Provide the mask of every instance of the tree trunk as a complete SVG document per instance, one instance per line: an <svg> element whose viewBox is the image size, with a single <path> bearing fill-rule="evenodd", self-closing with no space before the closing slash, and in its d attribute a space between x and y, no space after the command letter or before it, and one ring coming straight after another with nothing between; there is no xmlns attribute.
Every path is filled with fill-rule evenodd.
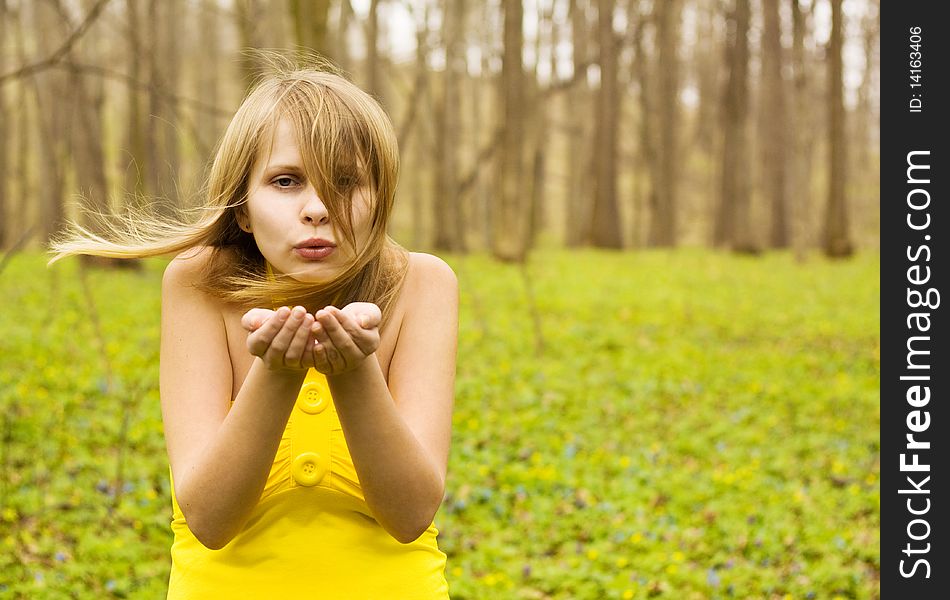
<svg viewBox="0 0 950 600"><path fill-rule="evenodd" d="M263 46L262 37L259 30L259 24L263 18L263 8L258 0L235 0L234 13L238 32L239 48L241 52L254 48L259 48ZM241 76L245 90L249 89L260 72L261 67L255 58L242 53L239 60ZM295 17L294 22L295 28L300 26Z"/></svg>
<svg viewBox="0 0 950 600"><path fill-rule="evenodd" d="M146 144L145 135L148 125L143 116L143 95L137 85L128 85L127 90L127 100L128 104L127 117L126 146L125 151L119 155L123 164L119 165L125 175L125 191L140 197L146 193L144 174L149 167L146 161ZM127 31L129 75L133 81L143 81L142 57L144 53L142 39L141 16L141 0L126 0L126 9L128 24Z"/></svg>
<svg viewBox="0 0 950 600"><path fill-rule="evenodd" d="M528 249L526 235L527 216L523 201L525 188L523 181L526 173L524 151L524 125L526 109L524 103L525 79L522 60L523 36L522 28L523 16L523 7L520 0L504 0L504 45L500 91L501 99L500 127L502 131L500 152L497 152L497 190L494 213L498 218L493 229L492 249L495 257L504 261L524 262Z"/></svg>
<svg viewBox="0 0 950 600"><path fill-rule="evenodd" d="M382 68L379 50L380 24L378 14L378 7L382 0L371 0L369 14L368 37L366 41L367 53L366 73L367 79L367 91L376 97L379 102L385 106L386 95L383 89L384 79L381 73Z"/></svg>
<svg viewBox="0 0 950 600"><path fill-rule="evenodd" d="M78 70L71 68L69 72L69 87L73 101L72 120L67 141L75 170L75 179L78 190L85 200L83 204L100 213L107 213L109 205L103 146L102 107L104 100L104 91L101 79L84 78ZM105 233L99 220L86 218L83 224L92 231L100 234ZM96 38L83 39L82 47L88 50L89 44L95 42ZM96 56L79 61L97 64Z"/></svg>
<svg viewBox="0 0 950 600"><path fill-rule="evenodd" d="M658 50L657 69L660 95L656 103L659 120L658 171L659 178L652 197L655 202L651 215L650 239L648 243L652 246L672 247L676 245L677 190L679 157L677 139L678 104L679 86L678 78L679 62L677 55L679 19L679 0L666 0L656 5L656 30Z"/></svg>
<svg viewBox="0 0 950 600"><path fill-rule="evenodd" d="M763 0L764 24L761 40L762 54L762 72L760 126L762 132L764 191L765 199L771 210L771 221L769 244L772 248L786 248L789 243L786 188L786 135L787 119L785 107L785 85L782 73L782 54L779 0Z"/></svg>
<svg viewBox="0 0 950 600"><path fill-rule="evenodd" d="M737 252L758 253L759 249L754 238L751 220L751 200L748 176L749 170L747 130L748 112L748 34L750 18L749 0L736 0L733 10L728 19L727 63L729 67L729 75L724 96L724 139L720 203L715 225L714 240L715 245L728 245Z"/></svg>
<svg viewBox="0 0 950 600"><path fill-rule="evenodd" d="M177 42L179 0L149 0L150 47L148 52L149 84L149 107L150 115L146 131L147 165L147 178L150 195L165 200L156 207L161 212L168 212L168 204L178 205L178 176L179 168L177 103L174 99L177 89L178 74L180 70Z"/></svg>
<svg viewBox="0 0 950 600"><path fill-rule="evenodd" d="M613 29L613 16L614 0L599 0L598 7L600 86L598 97L596 129L597 148L593 222L591 239L594 246L608 248L622 248L621 223L617 198L617 179L619 100L617 77L617 41Z"/></svg>
<svg viewBox="0 0 950 600"><path fill-rule="evenodd" d="M45 70L32 78L35 95L36 114L40 145L40 162L42 166L41 204L39 216L41 240L47 245L54 234L60 230L65 221L64 197L65 163L65 141L60 134L66 127L65 118L67 114L66 97L66 88L62 73L56 70ZM47 35L39 36L38 50L41 56L47 56L56 50L56 40L64 36L61 20L50 3L44 2L32 5L34 13L32 23Z"/></svg>
<svg viewBox="0 0 950 600"><path fill-rule="evenodd" d="M431 154L425 132L429 120L424 118L414 119L413 127L414 135L414 144L412 148L413 164L412 173L415 193L410 194L412 222L412 240L414 248L423 248L425 231L424 224L425 207L423 190L433 189L426 178L431 172L426 166L429 162ZM428 53L428 24L429 6L426 2L421 20L417 20L416 45L416 81L415 106L411 106L407 110L417 110L426 104L429 92L429 72L427 63ZM401 150L405 151L404 140L400 139Z"/></svg>
<svg viewBox="0 0 950 600"><path fill-rule="evenodd" d="M643 40L647 24L651 17L645 10L641 1L633 35L634 55L634 68L639 86L638 98L639 104L639 125L638 164L634 166L633 172L639 174L638 179L648 181L639 188L646 193L641 192L641 196L645 195L645 202L641 201L640 206L646 205L651 213L658 204L657 189L660 178L656 136L654 128L655 101L653 79L653 68ZM644 223L636 222L637 230L642 233L637 239L643 239ZM640 210L639 214L646 214L647 210ZM649 230L645 237L649 238Z"/></svg>
<svg viewBox="0 0 950 600"><path fill-rule="evenodd" d="M588 46L589 28L586 9L588 0L570 0L570 13L573 56L573 72L575 77L583 73L568 92L567 115L570 140L567 146L567 162L569 166L568 195L565 205L567 213L565 233L565 242L568 247L575 247L590 243L592 199L590 182L593 178L591 171L592 159L592 137L589 117L585 117L586 110L592 103L586 75L590 59Z"/></svg>
<svg viewBox="0 0 950 600"><path fill-rule="evenodd" d="M295 38L297 45L303 48L315 51L324 56L332 58L330 49L327 42L327 23L330 0L289 0L291 13L294 29Z"/></svg>
<svg viewBox="0 0 950 600"><path fill-rule="evenodd" d="M195 32L202 37L202 51L198 54L197 95L205 104L217 107L220 101L221 55L220 29L216 12L217 0L202 0L202 4L198 9L200 13L198 20L199 31ZM197 117L198 131L198 144L202 155L208 155L222 133L218 119L209 115Z"/></svg>
<svg viewBox="0 0 950 600"><path fill-rule="evenodd" d="M463 0L444 0L442 8L442 34L446 60L439 106L436 117L437 124L434 162L436 169L436 190L433 203L435 227L435 249L456 252L464 251L464 229L462 225L463 211L460 202L458 179L459 168L458 151L460 139L460 80L465 71L462 34L465 5Z"/></svg>
<svg viewBox="0 0 950 600"><path fill-rule="evenodd" d="M793 93L794 107L793 148L790 180L795 182L794 188L789 186L792 214L792 240L796 259L799 263L805 261L809 239L808 217L811 211L811 115L804 41L806 25L799 0L790 0L793 25L793 37L792 58L794 77Z"/></svg>
<svg viewBox="0 0 950 600"><path fill-rule="evenodd" d="M9 179L8 175L8 154L7 147L11 129L7 125L7 117L10 113L7 106L5 87L0 84L0 249L5 249L8 243L6 235L7 227L11 220L7 191ZM0 0L0 39L5 43L7 39L7 11L6 0ZM6 52L0 52L0 73L5 73L7 69Z"/></svg>
<svg viewBox="0 0 950 600"><path fill-rule="evenodd" d="M846 198L846 177L845 114L843 102L842 51L842 0L831 0L832 12L832 26L829 44L829 123L830 169L828 198L824 236L824 253L831 258L849 257L854 251L850 237Z"/></svg>

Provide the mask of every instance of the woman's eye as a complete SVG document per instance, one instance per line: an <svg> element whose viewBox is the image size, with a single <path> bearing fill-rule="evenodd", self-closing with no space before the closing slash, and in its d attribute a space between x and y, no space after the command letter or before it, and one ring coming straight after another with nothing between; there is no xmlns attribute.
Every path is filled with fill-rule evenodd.
<svg viewBox="0 0 950 600"><path fill-rule="evenodd" d="M294 179L290 177L279 177L272 182L280 188L287 188L292 187L296 183Z"/></svg>

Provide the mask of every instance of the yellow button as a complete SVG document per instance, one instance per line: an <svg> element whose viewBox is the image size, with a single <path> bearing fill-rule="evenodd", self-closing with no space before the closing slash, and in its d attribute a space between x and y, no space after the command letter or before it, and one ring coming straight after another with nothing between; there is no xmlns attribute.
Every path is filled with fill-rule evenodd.
<svg viewBox="0 0 950 600"><path fill-rule="evenodd" d="M298 399L297 406L303 411L309 414L318 414L324 411L328 405L327 393L322 385L316 383L311 382L303 384Z"/></svg>
<svg viewBox="0 0 950 600"><path fill-rule="evenodd" d="M297 456L293 462L292 467L292 474L295 481L302 486L311 486L315 485L321 481L325 475L328 469L327 461L319 453L313 452L304 452Z"/></svg>

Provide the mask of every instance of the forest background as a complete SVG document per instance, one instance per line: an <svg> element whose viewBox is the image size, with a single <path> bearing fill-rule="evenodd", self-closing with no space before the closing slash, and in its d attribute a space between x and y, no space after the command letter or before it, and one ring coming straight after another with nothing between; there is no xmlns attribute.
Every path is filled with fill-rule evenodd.
<svg viewBox="0 0 950 600"><path fill-rule="evenodd" d="M409 249L442 255L459 274L463 299L453 451L446 501L436 518L454 597L594 598L673 597L877 597L879 500L879 3L875 0L285 0L0 0L0 353L0 399L3 411L0 593L37 597L41 590L135 597L160 596L167 579L170 503L157 393L157 338L162 260L141 261L133 271L79 259L46 270L43 246L76 212L79 195L99 210L196 205L215 144L260 66L243 48L308 48L329 56L387 108L398 134L403 167L390 234Z"/></svg>

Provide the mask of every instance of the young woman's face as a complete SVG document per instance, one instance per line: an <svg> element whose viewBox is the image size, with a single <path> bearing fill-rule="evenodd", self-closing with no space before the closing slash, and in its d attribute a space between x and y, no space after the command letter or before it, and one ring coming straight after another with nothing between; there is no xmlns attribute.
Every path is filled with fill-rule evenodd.
<svg viewBox="0 0 950 600"><path fill-rule="evenodd" d="M257 160L249 181L249 195L246 207L248 224L260 251L276 272L288 275L301 282L314 283L330 281L343 270L348 261L355 257L356 249L350 247L345 238L336 235L326 207L311 182L306 180L297 141L289 121L281 120L278 126L269 160ZM352 198L352 216L355 237L359 248L365 247L369 239L371 210L370 191L366 186L356 188ZM336 246L331 249L319 249L328 243Z"/></svg>

